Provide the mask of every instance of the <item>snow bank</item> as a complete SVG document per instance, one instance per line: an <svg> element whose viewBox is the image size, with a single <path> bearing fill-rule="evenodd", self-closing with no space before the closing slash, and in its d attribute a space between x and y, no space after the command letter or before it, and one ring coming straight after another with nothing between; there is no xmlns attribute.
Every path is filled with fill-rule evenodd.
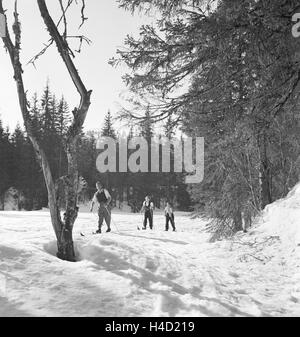
<svg viewBox="0 0 300 337"><path fill-rule="evenodd" d="M300 245L300 184L297 184L291 192L287 196L286 198L277 201L266 207L264 211L263 218L263 223L260 228L260 230L273 235L278 235L286 246L287 251L296 245Z"/></svg>
<svg viewBox="0 0 300 337"><path fill-rule="evenodd" d="M99 235L90 234L97 228L97 215L81 211L74 230L74 241L79 263L70 263L56 259L56 243L48 211L32 212L0 212L0 316L207 316L300 316L300 262L299 255L300 183L291 191L287 197L268 206L256 225L246 233L241 232L231 239L209 244L209 234L204 231L206 223L198 219L191 219L188 213L176 213L177 232L164 232L164 215L156 211L154 218L154 230L139 231L136 226L141 226L142 218L139 214L113 212L112 232ZM81 232L85 233L85 237L80 236Z"/></svg>

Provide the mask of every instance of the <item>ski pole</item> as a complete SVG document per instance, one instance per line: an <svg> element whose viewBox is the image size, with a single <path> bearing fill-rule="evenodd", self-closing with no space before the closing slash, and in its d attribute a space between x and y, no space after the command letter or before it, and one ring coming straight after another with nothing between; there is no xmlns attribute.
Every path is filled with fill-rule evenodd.
<svg viewBox="0 0 300 337"><path fill-rule="evenodd" d="M97 214L94 212L91 213L93 214L94 218L98 220L98 214Z"/></svg>
<svg viewBox="0 0 300 337"><path fill-rule="evenodd" d="M117 230L117 232L121 233L120 232L120 229L119 231L118 227L113 219L111 214L108 210L106 206L104 206L107 212L110 216L111 221L114 225Z"/></svg>
<svg viewBox="0 0 300 337"><path fill-rule="evenodd" d="M91 212L92 214L95 219L97 219L98 222L98 215L96 215L96 213L92 211ZM84 237L87 235L83 232L80 232L80 234L83 238Z"/></svg>
<svg viewBox="0 0 300 337"><path fill-rule="evenodd" d="M139 225L137 225L137 229L140 230L141 229ZM141 214L142 216L142 212L138 212Z"/></svg>
<svg viewBox="0 0 300 337"><path fill-rule="evenodd" d="M120 233L120 231L117 225L116 224L116 223L111 216L111 220L117 230L118 233Z"/></svg>
<svg viewBox="0 0 300 337"><path fill-rule="evenodd" d="M144 225L144 213L142 212L140 212L141 216L141 218L142 222L141 220L142 226L142 230L145 226ZM140 230L139 226L138 229L139 230Z"/></svg>

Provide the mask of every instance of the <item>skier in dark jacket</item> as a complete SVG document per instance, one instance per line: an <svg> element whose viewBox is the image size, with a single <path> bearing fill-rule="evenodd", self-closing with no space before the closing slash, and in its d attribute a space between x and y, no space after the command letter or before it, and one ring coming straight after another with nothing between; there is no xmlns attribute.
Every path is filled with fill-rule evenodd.
<svg viewBox="0 0 300 337"><path fill-rule="evenodd" d="M143 203L142 209L141 212L144 212L144 217L143 228L141 229L145 230L147 226L147 219L149 222L149 226L152 231L153 227L153 215L154 205L151 201L149 196L146 196L145 200Z"/></svg>
<svg viewBox="0 0 300 337"><path fill-rule="evenodd" d="M104 218L107 226L107 231L105 232L110 232L111 230L110 223L111 225L111 211L109 206L112 199L109 193L104 187L101 182L98 181L96 184L97 191L94 195L90 211L93 212L93 208L95 203L98 204L98 214L99 218L98 223L98 229L95 233L100 234Z"/></svg>
<svg viewBox="0 0 300 337"><path fill-rule="evenodd" d="M174 232L176 230L175 226L175 222L174 213L172 208L169 202L166 203L165 212L166 224L165 231L168 231L169 229L169 223L170 221Z"/></svg>

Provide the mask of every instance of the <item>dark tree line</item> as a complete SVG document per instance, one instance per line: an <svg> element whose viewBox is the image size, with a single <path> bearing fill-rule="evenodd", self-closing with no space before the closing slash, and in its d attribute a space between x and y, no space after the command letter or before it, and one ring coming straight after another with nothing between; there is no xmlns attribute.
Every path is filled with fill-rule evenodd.
<svg viewBox="0 0 300 337"><path fill-rule="evenodd" d="M115 127L115 122L110 112L105 116L104 123L102 127L99 131L87 132L82 138L79 148L79 171L88 183L88 195L90 198L95 191L94 185L97 180L101 180L104 184L112 193L113 200L116 206L123 202L127 202L134 213L140 210L143 200L147 194L151 196L156 206L159 207L164 201L168 200L182 210L189 210L190 206L190 198L187 191L187 187L184 182L184 178L183 174L173 173L151 173L151 142L152 138L155 134L152 120L148 110L146 108L145 115L145 120L141 123L139 127L133 127L127 136L127 141L134 137L144 137L148 143L148 167L149 173L130 173L132 172L122 173L117 169L116 173L109 172L101 173L98 172L95 164L100 151L96 147L97 140L99 136L112 138L118 140L121 135L118 132ZM172 137L172 130L170 130L170 123L166 123L164 135L168 134L170 140ZM117 144L117 168L119 168L119 147ZM128 156L136 150L128 150Z"/></svg>
<svg viewBox="0 0 300 337"><path fill-rule="evenodd" d="M1 175L0 182L0 195L2 199L2 209L3 205L4 192L10 187L17 189L23 196L24 202L18 206L22 208L28 210L40 209L48 206L47 190L43 179L43 175L37 160L31 143L25 131L18 125L12 133L7 130L3 130L2 121L0 121L0 154L1 158L0 171ZM55 96L51 91L48 84L47 84L40 99L35 93L30 102L29 112L32 118L35 131L39 138L48 156L50 165L55 179L66 173L67 167L66 158L66 154L64 150L64 143L66 135L66 131L70 122L69 108L63 97L58 101Z"/></svg>
<svg viewBox="0 0 300 337"><path fill-rule="evenodd" d="M84 179L86 187L80 195L80 202L88 202L95 191L95 182L100 179L112 193L115 206L118 206L118 202L128 202L133 211L138 211L146 194L152 195L157 206L164 200L176 201L180 209L188 210L189 206L189 197L184 184L182 175L177 174L127 173L98 173L96 166L96 162L99 152L96 148L98 137L103 136L118 138L118 133L114 127L115 122L110 112L105 115L104 124L99 126L99 131L92 131L82 132L78 147L78 167L80 176ZM10 187L14 187L22 196L22 202L19 203L19 208L27 210L37 210L48 206L48 198L42 172L39 166L31 143L23 129L18 125L12 133L8 129L4 129L0 119L0 205L2 210L4 206L4 194ZM43 146L48 158L55 180L67 173L67 159L64 147L67 132L70 122L70 113L68 105L64 98L57 100L55 94L51 92L48 82L40 98L35 93L30 102L30 112L33 122L35 132ZM146 119L140 128L131 131L130 137L137 136L143 136L150 142L154 133L151 118L146 110ZM167 131L168 126L166 123L166 134L169 132L171 138L172 131Z"/></svg>
<svg viewBox="0 0 300 337"><path fill-rule="evenodd" d="M156 9L160 14L156 29L151 26L142 26L138 39L128 36L125 42L126 49L118 51L118 58L112 59L111 64L125 63L131 71L124 79L135 97L155 97L159 104L152 104L152 108L157 111L152 120L159 121L172 117L187 135L205 137L205 177L202 184L191 186L190 193L196 212L214 220L208 226L214 233L214 240L241 230L244 224L250 225L253 219L266 205L286 195L299 179L299 152L300 142L299 123L300 83L299 42L292 35L292 17L299 9L299 2L294 0L222 0L218 1L198 0L149 1L145 0L120 0L120 6L130 11ZM123 117L139 120L142 116L122 111Z"/></svg>

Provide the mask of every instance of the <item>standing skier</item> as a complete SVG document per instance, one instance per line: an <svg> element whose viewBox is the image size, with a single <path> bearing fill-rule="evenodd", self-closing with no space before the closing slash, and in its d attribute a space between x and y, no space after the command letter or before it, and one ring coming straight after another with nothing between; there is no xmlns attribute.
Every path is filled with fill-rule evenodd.
<svg viewBox="0 0 300 337"><path fill-rule="evenodd" d="M103 224L103 222L104 218L107 226L107 231L105 232L110 232L111 230L110 224L111 222L111 211L109 207L110 203L112 199L109 193L104 187L101 182L98 181L96 184L97 191L94 195L92 202L90 211L93 212L93 208L95 203L98 204L98 214L99 218L98 223L98 229L95 233L100 234L101 232L101 228Z"/></svg>
<svg viewBox="0 0 300 337"><path fill-rule="evenodd" d="M153 213L154 205L151 201L149 196L146 196L145 200L143 203L142 209L141 212L144 212L144 217L143 228L141 229L145 230L147 226L147 218L149 222L149 226L152 231L153 227Z"/></svg>
<svg viewBox="0 0 300 337"><path fill-rule="evenodd" d="M176 230L175 225L174 213L172 208L169 202L166 203L165 212L166 224L165 231L168 231L169 229L169 221L170 221L174 232Z"/></svg>

